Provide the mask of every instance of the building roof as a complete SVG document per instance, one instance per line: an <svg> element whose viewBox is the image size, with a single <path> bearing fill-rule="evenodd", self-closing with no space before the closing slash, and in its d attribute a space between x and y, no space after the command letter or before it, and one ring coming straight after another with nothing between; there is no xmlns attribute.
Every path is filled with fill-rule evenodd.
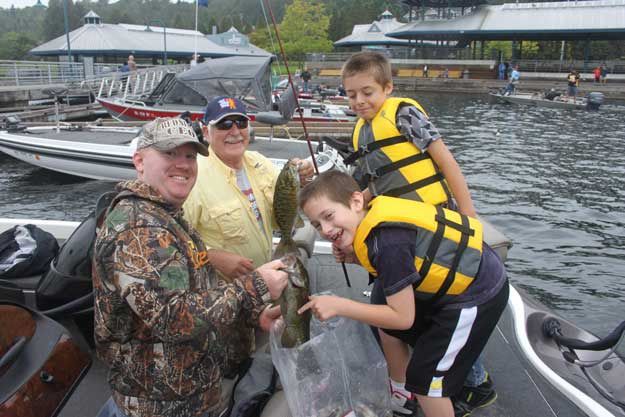
<svg viewBox="0 0 625 417"><path fill-rule="evenodd" d="M367 24L354 25L353 29L351 34L334 42L334 46L344 47L351 46L374 45L408 45L410 41L401 39L393 38L386 36L387 32L395 31L405 25L397 20L387 9L380 17L380 20Z"/></svg>
<svg viewBox="0 0 625 417"><path fill-rule="evenodd" d="M236 28L232 27L223 33L212 35L207 35L206 38L218 45L228 48L233 49L238 52L242 52L244 51L249 52L248 55L259 55L266 56L271 55L266 51L257 47L249 42L249 38L245 35L241 34Z"/></svg>
<svg viewBox="0 0 625 417"><path fill-rule="evenodd" d="M205 57L246 56L270 56L271 54L250 44L243 48L231 48L219 45L205 37L203 33L192 30L128 24L105 24L99 23L87 23L69 33L71 52L80 55L97 55L120 56L132 54L136 57L162 55L165 42L168 58L190 58L197 43L197 53ZM44 56L67 55L67 47L66 36L62 35L31 50L30 54ZM85 21L89 22L98 16L91 12L85 16Z"/></svg>
<svg viewBox="0 0 625 417"><path fill-rule="evenodd" d="M453 7L473 7L488 2L485 0L399 0L399 3L409 7L419 8L422 7L446 8Z"/></svg>
<svg viewBox="0 0 625 417"><path fill-rule="evenodd" d="M452 20L442 21L424 21L410 23L386 35L404 39L457 40L560 40L583 39L625 39L625 0L599 0L591 1L521 3L511 3L500 5L480 6L471 13Z"/></svg>

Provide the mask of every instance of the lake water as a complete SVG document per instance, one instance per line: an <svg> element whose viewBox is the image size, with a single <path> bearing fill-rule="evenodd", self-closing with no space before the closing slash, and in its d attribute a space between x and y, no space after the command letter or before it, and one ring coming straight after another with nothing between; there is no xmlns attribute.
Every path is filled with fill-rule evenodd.
<svg viewBox="0 0 625 417"><path fill-rule="evenodd" d="M421 95L417 97L425 107L461 166L469 184L478 212L508 236L514 244L509 253L507 267L512 281L564 316L599 334L606 334L625 317L625 115L617 113L586 113L491 104L485 96L458 95ZM112 189L112 183L84 180L35 168L0 153L0 194L2 198L0 217L27 217L78 221L89 212L97 195Z"/></svg>

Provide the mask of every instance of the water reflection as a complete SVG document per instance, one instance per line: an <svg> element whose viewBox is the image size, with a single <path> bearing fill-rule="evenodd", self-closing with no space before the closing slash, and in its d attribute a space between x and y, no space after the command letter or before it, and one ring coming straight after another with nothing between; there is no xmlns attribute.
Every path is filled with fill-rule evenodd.
<svg viewBox="0 0 625 417"><path fill-rule="evenodd" d="M418 99L426 108L462 167L471 189L479 212L509 236L514 243L507 265L512 281L552 308L589 329L604 335L623 319L625 294L625 190L622 185L625 174L625 116L615 113L595 113L491 104L486 98L467 95L419 95ZM113 183L82 180L37 169L0 154L3 175L0 179L0 191L3 197L0 217L41 217L64 220L79 220L89 212L98 195L113 188Z"/></svg>

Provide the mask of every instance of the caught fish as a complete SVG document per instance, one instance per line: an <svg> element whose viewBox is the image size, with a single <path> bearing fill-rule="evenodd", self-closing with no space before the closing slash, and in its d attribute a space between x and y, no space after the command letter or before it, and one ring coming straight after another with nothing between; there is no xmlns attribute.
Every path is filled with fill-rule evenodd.
<svg viewBox="0 0 625 417"><path fill-rule="evenodd" d="M285 323L285 327L281 340L282 346L286 348L295 347L308 341L310 336L310 326L311 312L307 311L301 315L297 313L298 309L308 301L309 291L309 279L306 269L298 256L299 251L295 242L292 237L293 230L297 223L304 224L299 217L297 196L299 191L299 178L297 166L290 160L284 166L277 179L274 195L273 208L274 217L281 234L281 238L274 252L273 259L281 258L287 267L283 269L288 273L287 286L278 300L281 308L281 313Z"/></svg>

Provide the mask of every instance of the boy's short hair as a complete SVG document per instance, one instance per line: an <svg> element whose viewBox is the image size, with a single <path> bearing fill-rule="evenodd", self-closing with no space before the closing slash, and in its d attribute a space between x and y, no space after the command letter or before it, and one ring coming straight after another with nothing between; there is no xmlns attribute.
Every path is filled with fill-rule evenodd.
<svg viewBox="0 0 625 417"><path fill-rule="evenodd" d="M392 82L392 77L391 64L385 55L375 52L366 51L354 54L347 60L343 66L341 75L343 82L348 77L365 72L370 73L378 84L385 86Z"/></svg>
<svg viewBox="0 0 625 417"><path fill-rule="evenodd" d="M299 202L300 208L303 208L307 202L313 199L325 196L331 201L339 203L349 207L351 198L354 192L361 190L355 180L349 175L340 171L334 170L330 170L321 174L310 183L305 186L299 193Z"/></svg>

